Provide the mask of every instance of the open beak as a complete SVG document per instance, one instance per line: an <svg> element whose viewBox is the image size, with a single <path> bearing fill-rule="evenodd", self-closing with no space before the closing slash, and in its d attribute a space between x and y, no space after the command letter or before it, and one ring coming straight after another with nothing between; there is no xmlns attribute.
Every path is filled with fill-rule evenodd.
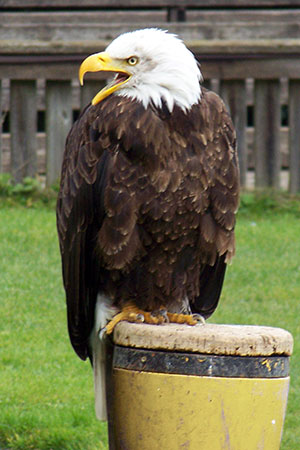
<svg viewBox="0 0 300 450"><path fill-rule="evenodd" d="M112 82L110 83L101 90L96 95L92 100L92 106L97 104L112 93L117 90L123 85L131 79L131 74L126 71L122 65L122 61L113 60L107 52L101 52L99 53L93 54L86 58L82 63L79 69L79 76L80 84L83 85L83 81L85 73L90 72L100 72L98 71L112 72L116 74Z"/></svg>

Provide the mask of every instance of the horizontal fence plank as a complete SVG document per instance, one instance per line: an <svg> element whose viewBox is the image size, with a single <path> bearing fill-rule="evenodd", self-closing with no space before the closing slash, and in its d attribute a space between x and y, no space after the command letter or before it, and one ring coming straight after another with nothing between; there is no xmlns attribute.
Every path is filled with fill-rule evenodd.
<svg viewBox="0 0 300 450"><path fill-rule="evenodd" d="M64 25L81 26L92 26L97 25L99 29L101 27L107 22L111 23L132 22L132 17L140 23L150 24L152 20L162 21L166 21L167 15L167 11L163 9L155 10L143 9L145 10L117 10L87 11L61 11L57 10L52 12L44 12L28 11L21 14L18 12L2 12L1 15L2 21L0 29L0 33L3 33L3 30L10 27L30 27L43 25L50 28L56 29L60 26Z"/></svg>
<svg viewBox="0 0 300 450"><path fill-rule="evenodd" d="M275 78L281 78L298 79L300 72L300 60L299 56L291 57L276 57L268 55L244 59L243 55L232 57L217 58L213 55L201 54L198 58L202 63L201 67L204 78L216 78L228 80L235 79L256 78L258 74L261 79L271 80Z"/></svg>
<svg viewBox="0 0 300 450"><path fill-rule="evenodd" d="M290 81L289 86L289 133L290 167L290 184L289 186L290 192L295 193L300 191L300 75L298 80Z"/></svg>
<svg viewBox="0 0 300 450"><path fill-rule="evenodd" d="M71 82L69 81L48 81L46 83L46 185L49 186L57 181L60 174L66 138L72 124L72 95Z"/></svg>
<svg viewBox="0 0 300 450"><path fill-rule="evenodd" d="M253 15L249 17L245 14L236 16L227 12L222 14L204 11L192 21L182 22L168 22L169 15L161 9L160 11L123 11L114 13L105 11L92 14L83 12L63 13L26 13L21 15L17 13L2 13L0 29L0 40L15 41L17 35L17 41L76 41L80 35L80 40L85 41L96 39L102 41L110 40L122 33L127 31L150 26L166 29L178 33L184 40L228 40L291 39L298 39L300 30L299 11L293 11L288 15L287 13L275 15L271 14ZM191 14L187 14L188 19Z"/></svg>
<svg viewBox="0 0 300 450"><path fill-rule="evenodd" d="M167 9L110 10L104 9L105 10L82 11L61 11L57 10L44 12L30 11L20 13L18 12L1 12L1 19L2 17L0 32L9 27L43 25L56 29L58 25L92 25L101 23L102 27L105 23L99 22L100 21L105 19L111 23L132 22L131 18L137 19L137 26L139 22L146 23L148 18L148 26L151 26L151 20L161 20L165 22L168 17ZM252 34L255 36L252 30L252 26L263 24L268 28L274 25L285 23L297 26L300 12L299 9L276 9L268 10L264 9L254 10L249 9L232 11L224 9L220 10L212 9L208 10L202 9L187 9L185 15L185 22L196 22L201 26L207 23L218 27L224 24L230 25L235 24L240 27L245 27L249 24L248 36Z"/></svg>
<svg viewBox="0 0 300 450"><path fill-rule="evenodd" d="M139 21L141 14L134 14L126 17L126 21L109 23L109 20L105 26L96 23L75 25L66 23L64 25L52 23L46 26L43 24L34 24L16 25L8 23L1 26L0 31L0 40L14 41L18 35L18 40L23 41L76 41L80 35L81 40L86 41L94 39L102 41L112 40L117 36L128 31L147 27L150 21L152 27L173 31L178 34L185 40L240 40L251 39L255 40L284 39L298 39L300 30L300 23L283 23L279 22L275 24L257 23L253 22L246 24L235 24L233 20L231 23L219 23L216 27L209 23L204 23L200 25L196 22L189 22L177 24L173 22L168 23L162 19L157 18L147 19L143 16L144 22Z"/></svg>
<svg viewBox="0 0 300 450"><path fill-rule="evenodd" d="M170 7L174 6L185 7L229 7L233 8L248 7L278 7L287 6L291 7L300 5L300 0L276 0L276 4L273 0L239 0L237 3L237 0L128 0L124 1L120 0L53 0L50 3L49 0L1 0L1 8L37 8L41 9L46 8L82 8L95 7L99 8L110 7L117 7L121 8L132 7Z"/></svg>
<svg viewBox="0 0 300 450"><path fill-rule="evenodd" d="M248 54L246 60L243 55L228 55L228 57L221 55L195 54L201 65L201 69L204 79L226 79L224 80L254 78L259 74L261 79L287 78L292 79L298 79L300 72L300 56L276 57L268 55L250 58ZM3 78L38 79L46 79L69 80L77 77L79 65L88 54L101 50L101 48L95 46L85 53L64 58L64 55L53 56L53 61L44 57L21 58L22 63L18 63L12 58L6 58L2 64L0 55L0 73ZM87 74L87 79L104 79L105 75L99 73Z"/></svg>
<svg viewBox="0 0 300 450"><path fill-rule="evenodd" d="M217 39L208 40L197 38L197 27L191 24L189 26L171 23L168 27L169 32L179 35L185 43L194 53L214 57L232 58L237 56L246 59L258 57L264 58L267 55L274 58L283 57L297 57L300 53L300 39L252 39L248 40L242 39L237 40ZM0 63L3 64L10 58L21 60L29 56L31 57L38 56L45 57L49 55L60 57L64 56L73 57L98 50L104 50L111 41L122 33L128 31L136 29L132 24L122 24L122 26L118 25L114 25L107 27L107 34L105 38L88 40L79 40L77 34L77 40L47 40L43 41L31 39L30 40L12 39L0 39Z"/></svg>
<svg viewBox="0 0 300 450"><path fill-rule="evenodd" d="M76 58L76 62L62 61L50 63L41 61L39 62L36 61L32 63L28 62L28 63L15 64L15 63L0 64L0 72L2 77L6 79L12 79L15 73L15 79L40 79L61 80L69 80L77 77L80 64L87 55L86 54Z"/></svg>
<svg viewBox="0 0 300 450"><path fill-rule="evenodd" d="M279 80L272 80L268 81L262 80L255 80L255 111L254 115L255 133L254 142L255 164L255 176L256 174L255 184L257 188L272 187L276 189L280 187L280 182L279 178L280 172L280 138L279 134L280 130L280 84Z"/></svg>
<svg viewBox="0 0 300 450"><path fill-rule="evenodd" d="M21 182L25 176L34 177L37 171L36 150L36 126L37 121L36 96L36 82L27 80L12 80L10 88L11 92L10 99L10 126L12 131L11 148L11 171L15 182Z"/></svg>
<svg viewBox="0 0 300 450"><path fill-rule="evenodd" d="M247 33L252 33L252 27L253 23L263 23L269 27L273 24L274 25L285 22L292 25L293 23L298 24L298 21L300 12L298 8L286 9L278 9L274 8L270 9L237 9L233 11L232 9L223 9L219 10L213 9L205 10L201 8L197 9L187 9L185 14L186 22L196 22L201 25L206 22L218 26L222 23L234 23L238 26L245 26L248 22L250 30Z"/></svg>

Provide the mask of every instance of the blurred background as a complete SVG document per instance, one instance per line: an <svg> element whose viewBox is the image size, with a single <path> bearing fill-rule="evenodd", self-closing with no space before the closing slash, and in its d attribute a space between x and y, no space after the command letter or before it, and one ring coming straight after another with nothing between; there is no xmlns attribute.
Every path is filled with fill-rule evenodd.
<svg viewBox="0 0 300 450"><path fill-rule="evenodd" d="M80 62L89 54L103 50L110 41L121 33L138 28L157 27L178 34L195 54L201 65L205 86L221 94L231 112L237 130L242 187L248 187L281 189L294 193L300 190L300 0L193 0L52 0L1 0L0 5L0 79L1 117L0 172L10 173L16 182L38 175L49 186L56 182L59 175L66 134L82 107L88 103L101 84L99 74L89 76L83 88L79 87L77 75Z"/></svg>

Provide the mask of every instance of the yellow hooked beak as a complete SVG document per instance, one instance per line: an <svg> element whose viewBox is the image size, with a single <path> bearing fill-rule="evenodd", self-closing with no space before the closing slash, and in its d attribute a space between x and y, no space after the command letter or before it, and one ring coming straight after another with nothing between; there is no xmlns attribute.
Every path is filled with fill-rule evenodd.
<svg viewBox="0 0 300 450"><path fill-rule="evenodd" d="M97 104L112 93L117 90L123 85L128 82L132 75L125 68L126 62L118 60L113 60L107 52L101 52L99 53L93 54L86 58L82 63L79 69L79 76L80 84L83 85L83 80L85 73L90 72L97 72L101 71L112 72L116 73L116 75L112 82L107 85L100 91L97 94L92 100L92 106Z"/></svg>

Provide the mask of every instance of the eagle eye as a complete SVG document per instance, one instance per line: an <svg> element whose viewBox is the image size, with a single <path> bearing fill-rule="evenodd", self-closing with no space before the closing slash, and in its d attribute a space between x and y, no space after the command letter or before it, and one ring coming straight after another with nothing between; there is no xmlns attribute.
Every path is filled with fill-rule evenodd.
<svg viewBox="0 0 300 450"><path fill-rule="evenodd" d="M127 63L132 66L136 65L138 62L138 58L135 56L131 56L131 57L127 59Z"/></svg>

